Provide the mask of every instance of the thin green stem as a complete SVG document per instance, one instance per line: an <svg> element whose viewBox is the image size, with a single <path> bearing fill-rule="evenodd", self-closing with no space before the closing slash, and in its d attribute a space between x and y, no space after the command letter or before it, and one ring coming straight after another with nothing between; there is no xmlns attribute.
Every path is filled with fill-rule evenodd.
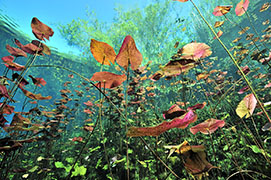
<svg viewBox="0 0 271 180"><path fill-rule="evenodd" d="M196 9L199 14L204 21L215 36L219 42L225 50L229 56L232 60L234 64L238 69L244 80L245 80L251 91L255 97L257 101L264 113L270 123L271 123L271 120L268 114L260 100L257 95L254 89L244 73L233 56L228 49L220 39L217 35L214 30L211 26L203 16L198 8L193 1L194 0L190 0L193 5Z"/></svg>

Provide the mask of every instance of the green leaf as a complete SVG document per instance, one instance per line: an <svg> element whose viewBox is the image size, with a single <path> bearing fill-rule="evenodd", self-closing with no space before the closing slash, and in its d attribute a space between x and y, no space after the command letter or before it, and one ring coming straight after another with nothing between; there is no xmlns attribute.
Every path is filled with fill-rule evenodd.
<svg viewBox="0 0 271 180"><path fill-rule="evenodd" d="M256 145L253 145L249 146L252 150L254 153L262 153L262 149L258 148Z"/></svg>
<svg viewBox="0 0 271 180"><path fill-rule="evenodd" d="M65 159L68 163L73 163L74 159L75 158L69 158L69 157Z"/></svg>
<svg viewBox="0 0 271 180"><path fill-rule="evenodd" d="M28 171L32 173L38 169L38 166L35 166L33 167Z"/></svg>
<svg viewBox="0 0 271 180"><path fill-rule="evenodd" d="M145 168L147 167L147 164L143 161L136 160Z"/></svg>
<svg viewBox="0 0 271 180"><path fill-rule="evenodd" d="M56 168L65 168L64 164L61 162L58 161L56 162L55 163Z"/></svg>
<svg viewBox="0 0 271 180"><path fill-rule="evenodd" d="M37 158L37 161L40 161L44 159L44 157L41 157L41 156Z"/></svg>
<svg viewBox="0 0 271 180"><path fill-rule="evenodd" d="M74 172L73 170L72 175L71 177L81 175L79 176L84 176L86 174L87 168L86 168L83 166L79 166L76 164L74 168Z"/></svg>
<svg viewBox="0 0 271 180"><path fill-rule="evenodd" d="M108 164L107 164L101 169L106 170L108 169Z"/></svg>
<svg viewBox="0 0 271 180"><path fill-rule="evenodd" d="M98 146L94 148L89 148L89 151L90 153L99 149L100 149L100 146Z"/></svg>

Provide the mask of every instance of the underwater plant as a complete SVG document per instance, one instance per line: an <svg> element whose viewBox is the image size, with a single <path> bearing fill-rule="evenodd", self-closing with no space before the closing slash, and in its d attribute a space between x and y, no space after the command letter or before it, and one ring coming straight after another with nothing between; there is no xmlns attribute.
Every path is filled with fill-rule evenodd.
<svg viewBox="0 0 271 180"><path fill-rule="evenodd" d="M246 34L249 43L237 45L230 51L222 41L227 34L226 28L218 34L208 23L192 0L176 0L187 5L190 1L208 26L215 37L211 42L177 42L170 45L177 52L159 65L150 61L146 63L144 59L146 52L142 53L142 45L138 45L138 37L121 32L121 38L112 37L113 40L104 41L89 35L87 48L93 57L86 63L93 64L94 71L78 72L66 64L59 65L45 62L35 64L37 57L50 52L46 45L36 40L24 45L17 39L14 43L20 48L6 47L11 55L2 58L6 67L0 82L1 111L0 118L1 132L5 138L0 138L0 179L145 179L270 179L270 123L265 124L269 119L271 97L269 92L270 84L270 73L265 72L270 56L265 46ZM50 38L53 34L53 30L34 17L32 23L33 32L40 41ZM54 79L61 88L58 92L49 93L50 87L55 88L56 85L29 70L42 69L52 72L64 72ZM235 69L229 69L228 62L218 60L215 42L219 42L233 62ZM234 6L217 6L214 11L210 10L209 13L224 17ZM250 3L246 0L239 3L235 8L237 16L248 12ZM29 60L24 64L20 61L14 62L16 56L26 57L30 54ZM229 21L225 20L216 23L215 27L224 27ZM250 49L259 49L258 53L252 53L247 45L253 40ZM19 99L16 92L24 97L21 104L16 104ZM261 40L269 47L270 43L264 35ZM40 100L49 100L49 104L40 104ZM5 118L10 115L14 115L10 122ZM242 28L241 33L245 34L248 28ZM257 61L245 60L253 56ZM260 11L264 12L268 7L263 7ZM264 33L270 33L268 27ZM30 93L30 84L34 90ZM19 107L21 112L14 111ZM155 61L160 58L158 54ZM44 89L38 94L40 88ZM149 39L144 42L148 44Z"/></svg>

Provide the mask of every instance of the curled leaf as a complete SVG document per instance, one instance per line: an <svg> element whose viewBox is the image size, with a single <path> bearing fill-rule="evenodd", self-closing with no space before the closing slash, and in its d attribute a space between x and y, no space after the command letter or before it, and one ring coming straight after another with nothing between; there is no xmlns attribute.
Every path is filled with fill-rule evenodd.
<svg viewBox="0 0 271 180"><path fill-rule="evenodd" d="M166 121L156 126L152 127L131 127L128 129L127 136L129 137L148 136L158 136L166 131L167 131L173 128L180 128L184 129L185 128L191 123L196 121L197 119L197 115L191 110L185 114L183 118L174 118L172 121L168 122Z"/></svg>
<svg viewBox="0 0 271 180"><path fill-rule="evenodd" d="M204 134L209 134L210 132L210 134L214 132L218 127L223 127L225 124L224 120L220 120L214 119L210 118L212 119L209 119L197 125L190 128L190 132L193 134L197 134L195 133L200 132Z"/></svg>

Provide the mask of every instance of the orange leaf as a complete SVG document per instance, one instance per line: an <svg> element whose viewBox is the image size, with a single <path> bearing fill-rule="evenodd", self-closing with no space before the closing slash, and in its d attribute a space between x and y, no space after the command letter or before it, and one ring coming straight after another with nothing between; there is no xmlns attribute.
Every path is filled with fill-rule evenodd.
<svg viewBox="0 0 271 180"><path fill-rule="evenodd" d="M96 39L91 39L90 49L93 56L99 63L106 65L111 65L110 63L110 61L113 65L116 57L116 54L114 50L109 44L100 41L94 40Z"/></svg>
<svg viewBox="0 0 271 180"><path fill-rule="evenodd" d="M135 70L139 67L141 63L143 58L142 55L137 48L134 39L129 35L127 35L124 40L119 52L116 58L117 63L121 66L127 70L127 69L130 63L131 67L132 68L130 69Z"/></svg>
<svg viewBox="0 0 271 180"><path fill-rule="evenodd" d="M118 86L122 84L127 78L125 74L121 75L116 74L109 72L97 72L95 73L94 73L91 79L91 81L99 81L101 82L94 85L101 87L99 88L108 88L110 89Z"/></svg>
<svg viewBox="0 0 271 180"><path fill-rule="evenodd" d="M219 36L220 38L223 33L220 29L217 34L218 38ZM215 39L216 39L216 35L215 37L212 38Z"/></svg>
<svg viewBox="0 0 271 180"><path fill-rule="evenodd" d="M19 86L19 87L28 98L35 100L48 100L52 98L52 96L43 97L41 94L35 94L31 92L26 90Z"/></svg>

